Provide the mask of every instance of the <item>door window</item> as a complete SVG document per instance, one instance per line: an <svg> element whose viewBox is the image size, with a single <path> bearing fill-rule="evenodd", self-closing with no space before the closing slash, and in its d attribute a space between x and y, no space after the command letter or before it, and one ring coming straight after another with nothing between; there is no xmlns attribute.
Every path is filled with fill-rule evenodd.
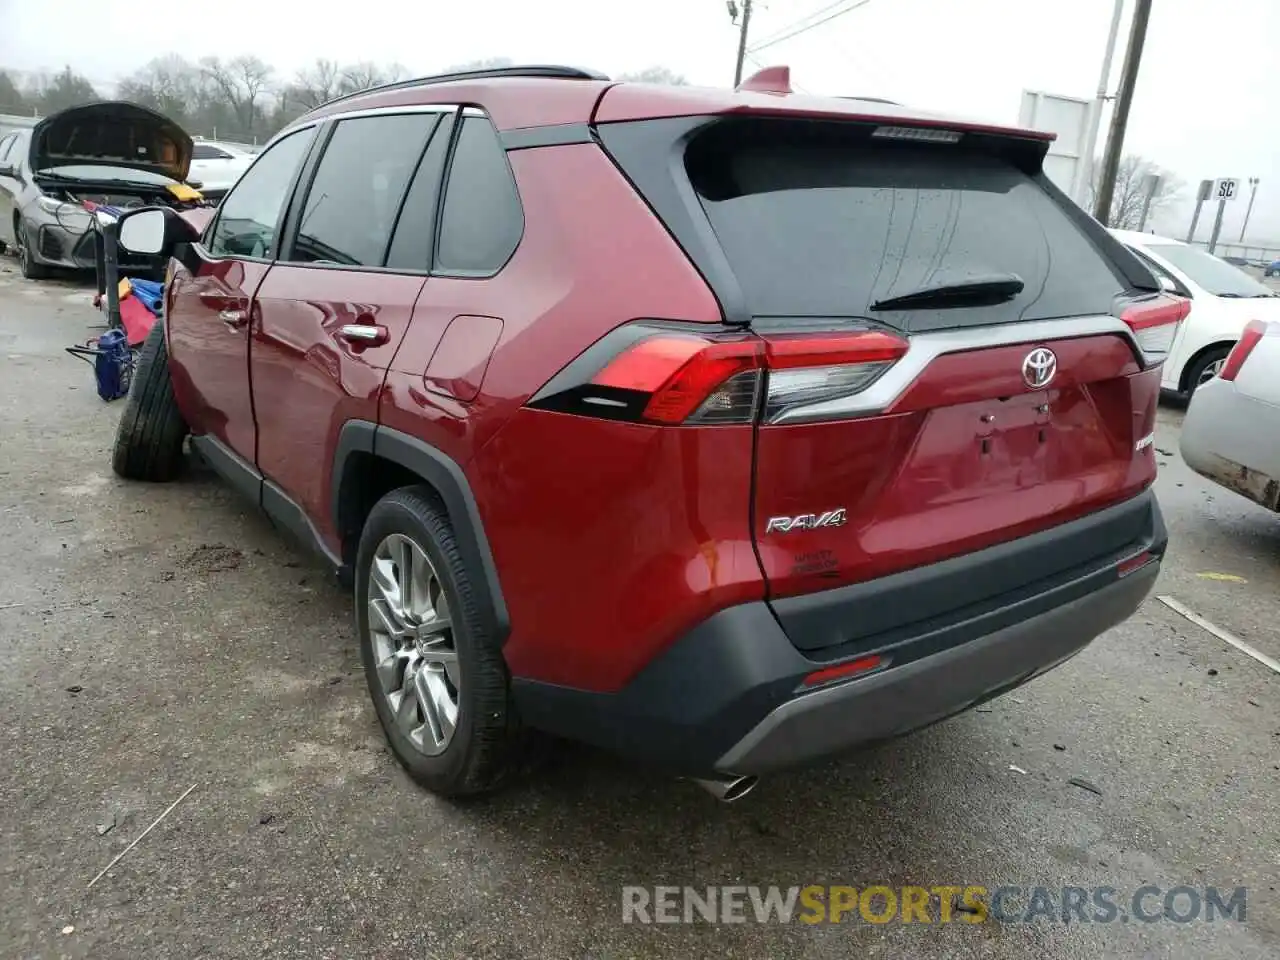
<svg viewBox="0 0 1280 960"><path fill-rule="evenodd" d="M499 271L516 249L523 231L523 215L515 181L496 130L485 116L465 116L455 146L441 219L441 232L436 265L437 272L465 276L489 276Z"/></svg>
<svg viewBox="0 0 1280 960"><path fill-rule="evenodd" d="M386 263L387 268L406 271L429 271L431 263L443 169L447 155L454 117L450 115L442 120L436 129L418 166L403 203Z"/></svg>
<svg viewBox="0 0 1280 960"><path fill-rule="evenodd" d="M338 122L326 146L301 211L298 230L290 252L284 259L295 262L316 262L349 266L382 267L407 187L427 143L442 117L437 113L410 113L350 119Z"/></svg>
<svg viewBox="0 0 1280 960"><path fill-rule="evenodd" d="M292 134L274 144L257 159L222 202L207 245L210 254L216 257L245 257L259 259L268 258L273 247L281 217L298 171L315 135L315 128L311 127Z"/></svg>

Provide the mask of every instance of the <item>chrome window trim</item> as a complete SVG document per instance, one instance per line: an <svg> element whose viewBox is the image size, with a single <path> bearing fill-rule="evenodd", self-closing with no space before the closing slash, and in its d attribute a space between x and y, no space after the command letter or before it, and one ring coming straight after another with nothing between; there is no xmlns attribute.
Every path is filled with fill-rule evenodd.
<svg viewBox="0 0 1280 960"><path fill-rule="evenodd" d="M287 127L279 132L263 145L262 153L275 142L285 136L313 126L317 126L326 122L373 116L404 114L435 113L447 114L456 112L459 108L459 104L449 104L433 103L390 106L347 111L299 121ZM477 115L484 115L482 111L477 111ZM465 108L471 110L476 108Z"/></svg>
<svg viewBox="0 0 1280 960"><path fill-rule="evenodd" d="M942 356L955 353L1025 344L1030 347L1057 340L1103 335L1123 336L1140 358L1141 351L1130 328L1119 318L1107 315L1097 315L1014 323L922 333L908 336L908 352L866 389L850 396L784 408L764 422L769 425L854 418L884 411L899 399L933 361Z"/></svg>

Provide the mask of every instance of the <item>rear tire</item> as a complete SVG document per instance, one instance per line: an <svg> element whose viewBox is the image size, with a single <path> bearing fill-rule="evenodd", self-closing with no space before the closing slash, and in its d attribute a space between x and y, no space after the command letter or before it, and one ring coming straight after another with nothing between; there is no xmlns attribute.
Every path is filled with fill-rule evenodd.
<svg viewBox="0 0 1280 960"><path fill-rule="evenodd" d="M432 489L419 485L391 491L374 506L363 528L356 561L356 619L362 659L371 696L392 754L417 783L444 797L466 797L492 791L515 772L527 740L510 699L508 673L500 649L481 619L470 574L465 567L447 513Z"/></svg>
<svg viewBox="0 0 1280 960"><path fill-rule="evenodd" d="M1186 396L1189 401L1197 388L1205 382L1213 378L1224 363L1230 352L1230 346L1220 346L1208 350L1198 357L1188 370L1186 381Z"/></svg>
<svg viewBox="0 0 1280 960"><path fill-rule="evenodd" d="M173 393L162 321L157 321L150 331L137 359L129 392L119 421L112 463L114 471L123 478L151 482L165 482L174 478L181 468L183 455L183 442L188 430Z"/></svg>

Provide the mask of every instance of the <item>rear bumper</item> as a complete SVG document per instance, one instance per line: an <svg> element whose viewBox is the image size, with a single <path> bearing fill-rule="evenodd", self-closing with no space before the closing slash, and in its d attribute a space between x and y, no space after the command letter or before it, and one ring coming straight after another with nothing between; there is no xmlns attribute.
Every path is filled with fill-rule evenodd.
<svg viewBox="0 0 1280 960"><path fill-rule="evenodd" d="M1187 464L1198 473L1272 510L1280 510L1280 446L1272 439L1280 435L1280 407L1253 399L1241 393L1233 383L1216 378L1205 383L1197 390L1189 407L1181 430L1180 451Z"/></svg>
<svg viewBox="0 0 1280 960"><path fill-rule="evenodd" d="M522 717L527 724L571 739L584 740L679 773L762 774L822 759L862 744L897 736L967 709L1004 692L1065 661L1135 611L1154 586L1168 535L1151 491L1117 509L1142 512L1147 521L1138 540L1038 592L1022 590L998 604L961 605L951 617L923 620L912 631L892 630L870 645L865 637L823 652L822 660L800 650L768 603L756 602L723 610L692 629L620 691L603 694L515 678L512 689ZM803 685L812 671L878 652L889 664L876 672L814 688ZM862 585L853 606L846 589L806 597L808 613L831 624L847 613L856 617L869 585ZM1057 528L1065 543L1096 521L1095 517ZM1122 575L1119 563L1143 552L1151 555L1145 565ZM980 559L972 570L981 578Z"/></svg>

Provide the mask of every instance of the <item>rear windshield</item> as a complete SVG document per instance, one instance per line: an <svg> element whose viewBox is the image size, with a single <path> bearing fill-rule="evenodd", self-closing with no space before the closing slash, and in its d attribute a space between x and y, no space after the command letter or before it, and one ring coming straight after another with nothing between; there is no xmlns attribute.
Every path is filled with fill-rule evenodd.
<svg viewBox="0 0 1280 960"><path fill-rule="evenodd" d="M855 138L829 124L724 124L694 139L686 154L686 170L755 317L871 317L909 331L1107 313L1125 285L1111 264L1052 197L1010 159L957 144L922 144L873 141L864 133ZM962 283L968 277L1015 274L1024 284L1021 294L996 305L874 311L873 303L941 284Z"/></svg>
<svg viewBox="0 0 1280 960"><path fill-rule="evenodd" d="M1270 297L1274 295L1270 288L1255 280L1237 267L1195 247L1177 244L1151 244L1149 250L1181 271L1195 283L1213 295L1231 298L1247 298Z"/></svg>

